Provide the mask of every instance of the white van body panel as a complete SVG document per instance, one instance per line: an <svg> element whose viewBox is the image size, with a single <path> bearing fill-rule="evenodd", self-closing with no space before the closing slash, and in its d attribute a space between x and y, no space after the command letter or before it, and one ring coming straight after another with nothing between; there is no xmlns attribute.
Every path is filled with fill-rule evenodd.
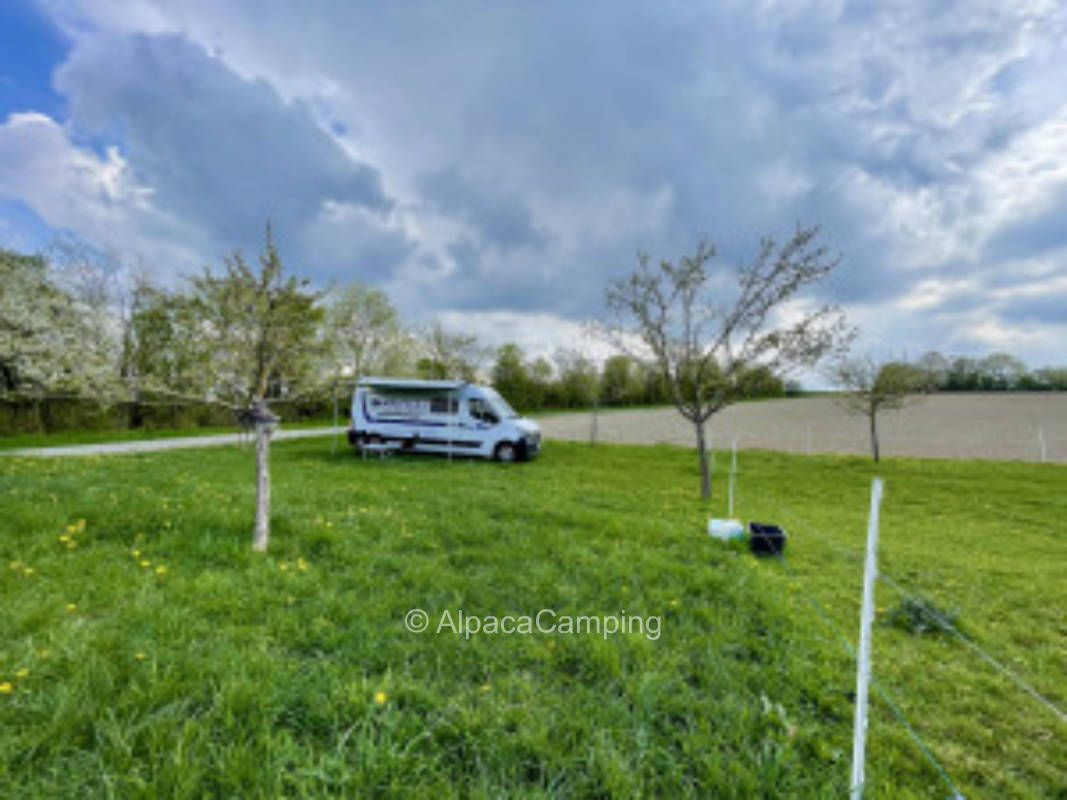
<svg viewBox="0 0 1067 800"><path fill-rule="evenodd" d="M389 447L409 451L486 457L507 456L508 445L513 456L520 459L532 458L540 452L541 432L536 422L518 415L493 388L461 381L376 378L360 379L353 394L348 439L355 447Z"/></svg>

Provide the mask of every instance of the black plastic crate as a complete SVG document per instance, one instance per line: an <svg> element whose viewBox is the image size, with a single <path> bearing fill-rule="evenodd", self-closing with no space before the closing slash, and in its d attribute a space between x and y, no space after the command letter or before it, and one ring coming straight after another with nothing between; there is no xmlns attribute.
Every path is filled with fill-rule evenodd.
<svg viewBox="0 0 1067 800"><path fill-rule="evenodd" d="M751 551L757 555L777 555L783 552L786 544L787 534L781 527L773 524L754 522L749 522L749 542Z"/></svg>

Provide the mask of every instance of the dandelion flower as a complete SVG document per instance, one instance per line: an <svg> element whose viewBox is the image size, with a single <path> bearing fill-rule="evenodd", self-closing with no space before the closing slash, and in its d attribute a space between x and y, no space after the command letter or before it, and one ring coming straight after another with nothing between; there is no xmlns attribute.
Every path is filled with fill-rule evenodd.
<svg viewBox="0 0 1067 800"><path fill-rule="evenodd" d="M166 566L161 564L156 567L155 572L157 575L162 576L167 574L168 570Z"/></svg>
<svg viewBox="0 0 1067 800"><path fill-rule="evenodd" d="M141 651L139 651L134 654L134 659L138 661L143 661L147 659L147 654Z"/></svg>
<svg viewBox="0 0 1067 800"><path fill-rule="evenodd" d="M373 698L375 703L379 705L383 705L387 702L388 698L386 692L382 691L376 691Z"/></svg>
<svg viewBox="0 0 1067 800"><path fill-rule="evenodd" d="M66 526L66 531L68 535L73 534L77 532L77 527L71 523Z"/></svg>
<svg viewBox="0 0 1067 800"><path fill-rule="evenodd" d="M71 541L71 537L67 534L63 534L58 537L58 540L63 543L65 543Z"/></svg>
<svg viewBox="0 0 1067 800"><path fill-rule="evenodd" d="M30 670L26 667L19 667L14 673L16 678L22 679L28 677Z"/></svg>
<svg viewBox="0 0 1067 800"><path fill-rule="evenodd" d="M77 609L77 605L74 603L67 603L66 606L66 610L69 612L75 612Z"/></svg>
<svg viewBox="0 0 1067 800"><path fill-rule="evenodd" d="M26 576L31 576L35 573L35 569L31 567L23 567L23 574Z"/></svg>
<svg viewBox="0 0 1067 800"><path fill-rule="evenodd" d="M0 694L10 694L14 691L13 683L5 681L6 682L0 682Z"/></svg>
<svg viewBox="0 0 1067 800"><path fill-rule="evenodd" d="M151 564L150 560L144 559L140 560L140 565L145 568L147 568L151 566Z"/></svg>
<svg viewBox="0 0 1067 800"><path fill-rule="evenodd" d="M308 562L304 558L300 557L297 560L297 569L301 571L306 571L308 568Z"/></svg>

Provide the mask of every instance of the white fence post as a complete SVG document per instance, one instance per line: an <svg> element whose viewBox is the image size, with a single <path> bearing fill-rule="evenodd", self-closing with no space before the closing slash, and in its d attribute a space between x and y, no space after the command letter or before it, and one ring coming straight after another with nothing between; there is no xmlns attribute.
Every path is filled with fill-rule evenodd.
<svg viewBox="0 0 1067 800"><path fill-rule="evenodd" d="M875 477L872 482L864 578L859 651L857 659L857 673L852 770L850 800L862 800L865 778L865 745L867 726L868 692L870 679L871 633L874 615L874 585L877 575L876 555L879 520L879 510L883 489L882 479Z"/></svg>

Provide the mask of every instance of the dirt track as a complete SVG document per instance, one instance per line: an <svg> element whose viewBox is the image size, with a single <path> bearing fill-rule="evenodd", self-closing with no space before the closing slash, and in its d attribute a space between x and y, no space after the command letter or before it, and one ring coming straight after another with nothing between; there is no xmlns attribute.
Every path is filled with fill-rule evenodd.
<svg viewBox="0 0 1067 800"><path fill-rule="evenodd" d="M937 395L923 398L902 410L878 415L882 455L1041 461L1041 436L1044 440L1047 461L1067 462L1067 393ZM800 452L870 453L866 417L846 415L830 398L820 397L736 404L715 415L709 427L714 447L726 449L735 437L740 448L758 448ZM597 415L598 440L608 442L694 444L693 427L673 409L608 410ZM590 413L549 415L538 420L546 437L588 441L590 434Z"/></svg>

